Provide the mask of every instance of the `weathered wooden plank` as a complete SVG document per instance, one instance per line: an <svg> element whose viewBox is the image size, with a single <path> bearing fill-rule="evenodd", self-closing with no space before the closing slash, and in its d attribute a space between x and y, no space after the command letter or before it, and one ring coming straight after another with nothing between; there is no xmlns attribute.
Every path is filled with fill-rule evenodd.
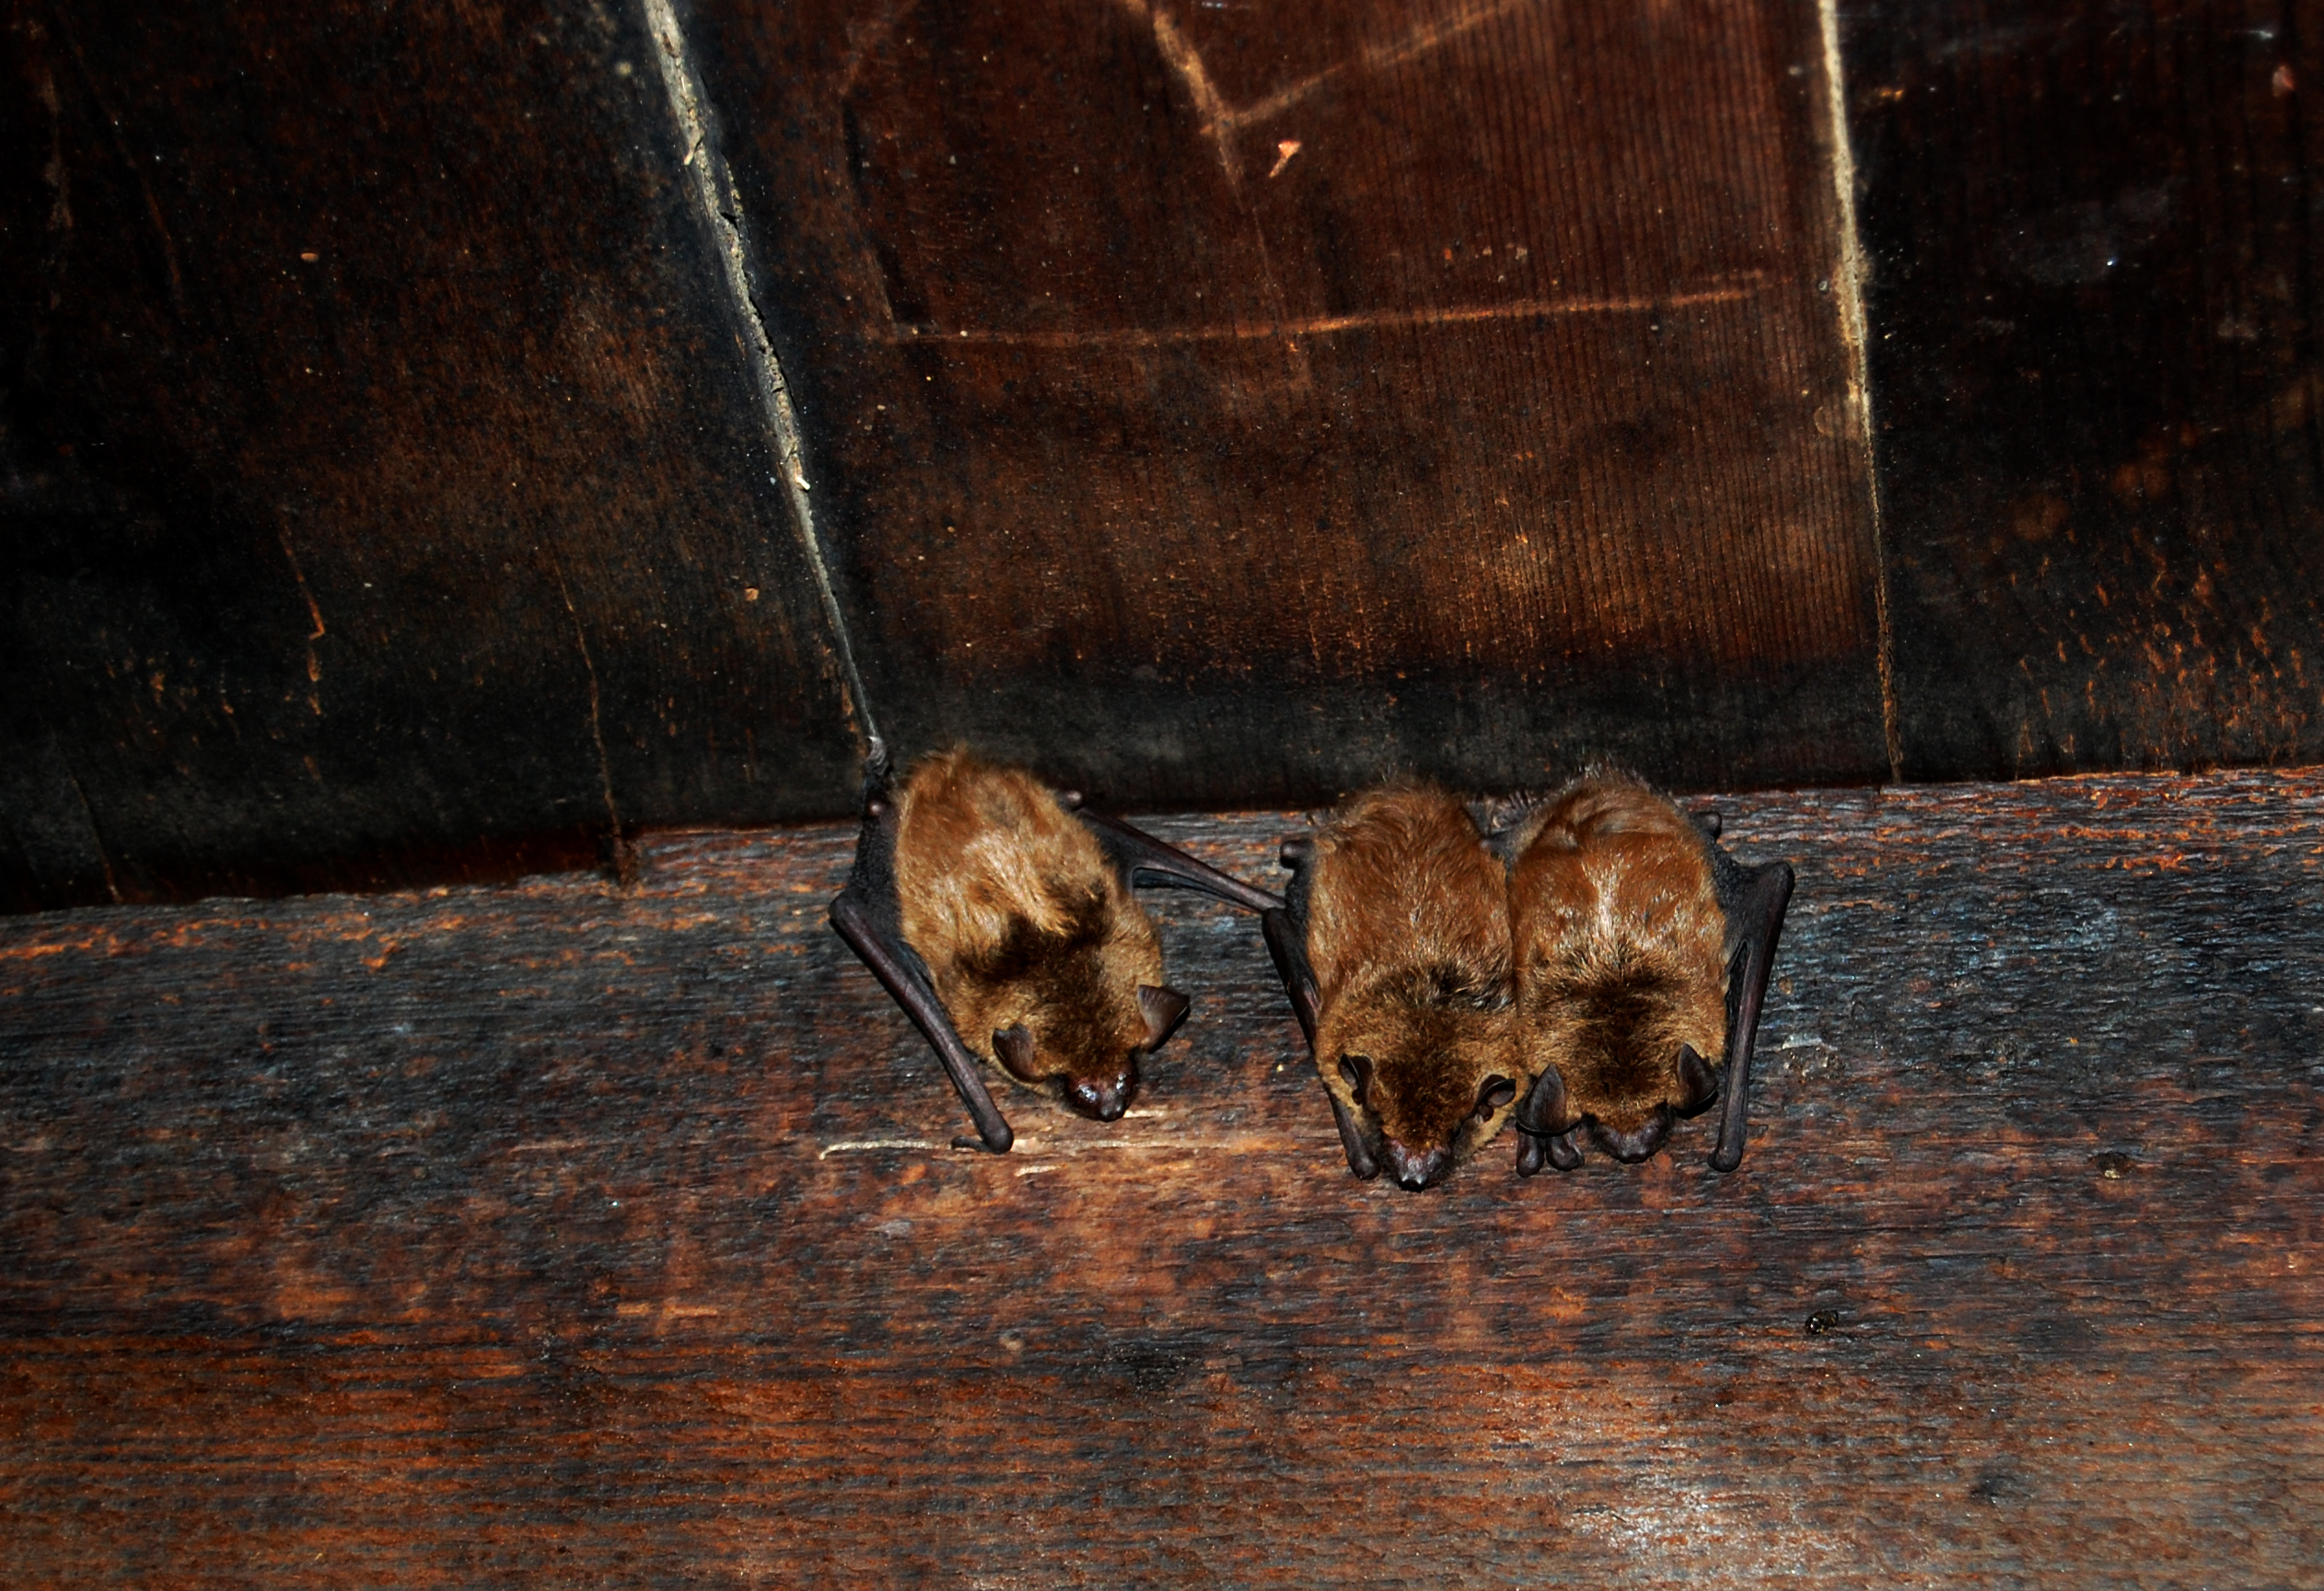
<svg viewBox="0 0 2324 1591"><path fill-rule="evenodd" d="M1505 1143L1426 1195L1354 1182L1249 922L1190 899L1156 895L1174 974L1198 1005L1128 1120L1102 1127L1011 1096L1020 1146L1004 1158L945 1148L962 1120L931 1057L820 921L849 844L838 829L657 838L637 888L564 877L512 888L52 914L0 926L0 1487L15 1583L608 1582L1400 1585L1603 1578L1635 1585L1859 1585L1872 1573L1991 1585L2305 1584L2324 1550L2308 1496L2324 1479L2317 1240L2324 1234L2323 773L1748 796L1721 802L1738 854L1791 856L1801 876L1764 1034L1755 1137L1742 1171L1711 1174L1701 1122L1656 1163L1517 1181ZM1155 822L1157 830L1256 877L1290 814Z"/></svg>
<svg viewBox="0 0 2324 1591"><path fill-rule="evenodd" d="M760 301L799 403L818 524L829 540L877 716L904 752L965 737L1145 802L1243 804L1337 792L1400 765L1469 782L1524 782L1550 761L1610 753L1690 788L1884 774L1870 525L1830 277L1837 259L1814 8L1788 3L1670 9L1395 3L947 6L717 0L691 23L766 275Z"/></svg>
<svg viewBox="0 0 2324 1591"><path fill-rule="evenodd" d="M2316 760L2324 749L2314 669L2324 638L2324 566L2317 553L2324 475L2318 379L2316 170L2323 134L2324 34L2302 7L2072 3L2013 9L1852 2L1842 9L1865 248L1878 468L1893 573L1897 682L1907 772L1936 778Z"/></svg>
<svg viewBox="0 0 2324 1591"><path fill-rule="evenodd" d="M854 756L828 630L793 528L659 75L628 11L544 0L427 13L336 3L293 8L17 0L0 34L12 91L0 98L0 814L17 903L354 887L573 865L618 824L831 812L845 804Z"/></svg>

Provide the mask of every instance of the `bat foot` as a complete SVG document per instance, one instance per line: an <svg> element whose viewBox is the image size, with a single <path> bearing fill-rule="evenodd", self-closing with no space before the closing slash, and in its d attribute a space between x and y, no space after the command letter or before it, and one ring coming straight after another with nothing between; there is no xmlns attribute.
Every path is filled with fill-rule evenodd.
<svg viewBox="0 0 2324 1591"><path fill-rule="evenodd" d="M1516 1171L1520 1178L1529 1178L1540 1173L1547 1166L1547 1156L1540 1141L1532 1135L1520 1132L1520 1139L1516 1158Z"/></svg>
<svg viewBox="0 0 2324 1591"><path fill-rule="evenodd" d="M949 1142L952 1149L983 1152L998 1155L1008 1153L1013 1145L1013 1132L1000 1143L992 1143L981 1137L963 1135L955 1137Z"/></svg>

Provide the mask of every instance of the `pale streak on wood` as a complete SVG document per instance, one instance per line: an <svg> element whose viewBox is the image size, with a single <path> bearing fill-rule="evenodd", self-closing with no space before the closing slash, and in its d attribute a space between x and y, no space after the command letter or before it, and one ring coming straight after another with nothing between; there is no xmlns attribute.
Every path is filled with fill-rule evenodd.
<svg viewBox="0 0 2324 1591"><path fill-rule="evenodd" d="M1310 385L1313 377L1306 351L1286 328L1289 323L1289 304L1273 264L1265 229L1243 188L1239 165L1234 150L1228 107L1210 78L1202 59L1165 8L1148 6L1145 0L1121 0L1133 15L1147 20L1164 63L1179 76L1202 121L1201 133L1213 143L1235 203L1252 237L1268 296L1276 312L1277 323L1261 336L1284 336L1293 363L1293 387L1304 392Z"/></svg>
<svg viewBox="0 0 2324 1591"><path fill-rule="evenodd" d="M824 1146L818 1155L819 1161L835 1155L886 1150L933 1150L948 1148L947 1144L930 1140L881 1138L842 1141Z"/></svg>
<svg viewBox="0 0 2324 1591"><path fill-rule="evenodd" d="M1819 30L1826 92L1827 135L1832 161L1831 180L1839 222L1839 257L1834 285L1850 372L1850 406L1866 487L1872 539L1877 639L1876 661L1882 703L1883 726L1891 783L1902 784L1904 761L1899 702L1894 679L1889 563L1886 550L1879 472L1874 448L1866 323L1864 301L1865 273L1855 201L1856 180L1848 122L1838 16L1838 0L1819 0Z"/></svg>
<svg viewBox="0 0 2324 1591"><path fill-rule="evenodd" d="M1305 99L1326 84L1357 67L1377 73L1418 59L1483 26L1527 6L1532 0L1493 0L1489 4L1464 7L1450 16L1415 29L1393 44L1369 49L1352 61L1341 63L1290 85L1244 109L1225 110L1220 122L1229 133L1274 116Z"/></svg>
<svg viewBox="0 0 2324 1591"><path fill-rule="evenodd" d="M320 716L320 660L313 643L327 633L325 623L293 549L285 528L277 525L278 540L309 615L313 627L308 638L307 659L310 709L314 715Z"/></svg>
<svg viewBox="0 0 2324 1591"><path fill-rule="evenodd" d="M1327 335L1348 331L1412 329L1499 320L1544 319L1586 314L1643 313L1704 304L1740 302L1759 293L1765 285L1766 273L1751 271L1720 285L1668 295L1583 298L1531 299L1441 308L1373 310L1269 323L1245 321L1159 329L1133 327L1064 331L977 329L950 330L899 324L888 340L898 343L992 344L1064 348L1097 346L1154 347L1211 342L1262 341L1275 338Z"/></svg>
<svg viewBox="0 0 2324 1591"><path fill-rule="evenodd" d="M720 271L726 298L738 324L740 349L759 396L770 442L782 463L783 478L774 483L785 493L797 541L813 575L820 606L831 631L845 708L866 743L879 739L877 726L865 690L851 635L813 516L799 424L787 385L751 289L756 272L739 192L713 135L710 105L670 0L641 0L654 58L684 155L681 161Z"/></svg>
<svg viewBox="0 0 2324 1591"><path fill-rule="evenodd" d="M1311 1145L1306 1139L1290 1136L1244 1133L1205 1138L1133 1140L1108 1139L1047 1141L1028 1135L1017 1136L1011 1156L1040 1156L1068 1159L1096 1153L1128 1152L1174 1154L1221 1152L1233 1155L1295 1151ZM891 1138L841 1141L822 1147L815 1156L819 1161L836 1155L887 1150L922 1150L982 1156L989 1152L971 1146L957 1146L945 1141ZM1050 1170L1057 1167L1045 1165L1039 1169Z"/></svg>
<svg viewBox="0 0 2324 1591"><path fill-rule="evenodd" d="M1214 143L1229 182L1239 192L1240 170L1230 143L1232 112L1209 77L1202 59L1168 12L1158 7L1148 8L1142 0L1124 0L1131 9L1149 21L1159 52L1188 91L1202 120L1202 133Z"/></svg>

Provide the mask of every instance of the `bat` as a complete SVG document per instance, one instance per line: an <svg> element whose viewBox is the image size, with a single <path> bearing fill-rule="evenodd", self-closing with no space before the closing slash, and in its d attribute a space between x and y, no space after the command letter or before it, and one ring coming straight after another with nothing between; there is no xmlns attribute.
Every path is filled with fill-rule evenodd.
<svg viewBox="0 0 2324 1591"><path fill-rule="evenodd" d="M1661 1148L1676 1122L1726 1100L1712 1167L1728 1172L1739 1166L1746 1140L1749 1066L1768 976L1795 878L1786 862L1743 866L1719 846L1716 816L1692 819L1640 782L1614 772L1592 771L1517 816L1496 839L1508 861L1510 910L1516 966L1516 1042L1532 1086L1517 1109L1519 1175L1579 1167L1584 1136L1623 1163L1643 1162Z"/></svg>
<svg viewBox="0 0 2324 1591"><path fill-rule="evenodd" d="M1458 800L1432 786L1409 784L1367 791L1346 802L1317 834L1286 842L1281 860L1295 875L1284 907L1261 913L1262 931L1330 1098L1350 1168L1361 1179L1389 1168L1399 1185L1413 1191L1431 1186L1497 1133L1512 1114L1520 1078L1513 1043L1514 978L1504 868Z"/></svg>
<svg viewBox="0 0 2324 1591"><path fill-rule="evenodd" d="M831 923L927 1038L970 1112L979 1137L955 1143L1005 1154L1015 1135L983 1080L986 1063L1087 1117L1110 1121L1123 1115L1138 1086L1138 1062L1176 1030L1191 1003L1164 981L1158 935L1132 891L1140 885L1196 888L1257 912L1280 908L1281 902L1116 819L1086 809L1077 792L1054 792L1024 771L984 761L959 749L924 759L897 790L885 747L875 741L866 767L862 827L850 880L830 908Z"/></svg>

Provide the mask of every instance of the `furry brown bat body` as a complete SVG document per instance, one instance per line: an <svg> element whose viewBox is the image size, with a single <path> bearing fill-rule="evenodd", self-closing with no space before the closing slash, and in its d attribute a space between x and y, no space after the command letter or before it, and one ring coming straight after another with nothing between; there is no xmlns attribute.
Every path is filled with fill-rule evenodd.
<svg viewBox="0 0 2324 1591"><path fill-rule="evenodd" d="M1706 1109L1719 1092L1712 1063L1726 1053L1729 927L1717 886L1711 845L1693 819L1642 784L1619 774L1593 772L1527 814L1509 836L1509 898L1516 961L1517 1040L1526 1074L1541 1081L1527 1109L1527 1128L1559 1140L1566 1159L1575 1156L1569 1133L1583 1125L1605 1151L1625 1163L1647 1159L1664 1144L1675 1119Z"/></svg>
<svg viewBox="0 0 2324 1591"><path fill-rule="evenodd" d="M913 769L898 795L894 875L902 935L927 968L932 986L965 1043L1023 1084L1052 1088L1075 1111L1103 1121L1119 1119L1137 1088L1139 1056L1165 1037L1186 1008L1186 999L1165 987L1159 941L1151 922L1089 830L1031 775L954 750L925 759Z"/></svg>
<svg viewBox="0 0 2324 1591"><path fill-rule="evenodd" d="M1352 1168L1366 1178L1386 1165L1400 1186L1415 1190L1432 1184L1497 1133L1509 1117L1521 1077L1513 1053L1511 944L1504 873L1459 802L1432 786L1403 785L1365 792L1345 804L1313 839L1285 845L1284 863L1299 870L1290 912L1266 916L1269 939L1308 1033L1319 1073L1332 1099Z"/></svg>
<svg viewBox="0 0 2324 1591"><path fill-rule="evenodd" d="M953 1142L1005 1154L1015 1135L986 1085L982 1063L995 1063L1017 1080L1054 1090L1075 1110L1107 1121L1123 1114L1136 1087L1138 1059L1166 1039L1187 1011L1186 997L1162 984L1159 943L1132 888L1168 886L1195 890L1255 912L1281 912L1283 902L1032 777L956 750L924 760L898 791L884 745L874 739L866 759L862 829L847 884L830 907L832 925L925 1036L975 1123L978 1138Z"/></svg>

